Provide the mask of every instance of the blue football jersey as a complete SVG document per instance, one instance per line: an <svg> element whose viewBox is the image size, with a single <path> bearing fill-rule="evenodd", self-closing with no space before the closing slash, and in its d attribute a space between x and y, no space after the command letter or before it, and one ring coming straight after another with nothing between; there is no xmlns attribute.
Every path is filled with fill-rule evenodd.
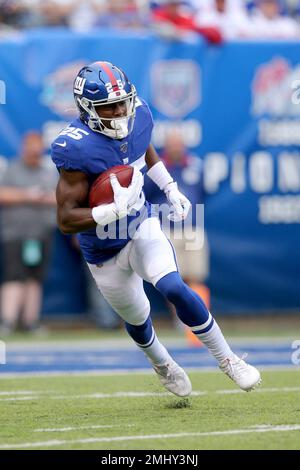
<svg viewBox="0 0 300 470"><path fill-rule="evenodd" d="M145 154L150 144L153 125L152 115L145 101L137 99L135 120L132 132L126 137L122 139L113 139L103 134L92 131L80 118L75 119L68 127L63 130L52 144L51 149L52 159L58 169L81 171L87 175L90 186L101 173L114 166L127 164L137 167L144 175L146 171ZM132 226L137 228L139 224L135 223L135 219L142 220L150 215L150 206L145 199L143 193L140 200L144 203L139 211L115 223L115 236L105 238L104 232L109 232L100 226L77 234L82 252L87 262L93 264L101 263L116 255L131 239L132 231L123 228Z"/></svg>

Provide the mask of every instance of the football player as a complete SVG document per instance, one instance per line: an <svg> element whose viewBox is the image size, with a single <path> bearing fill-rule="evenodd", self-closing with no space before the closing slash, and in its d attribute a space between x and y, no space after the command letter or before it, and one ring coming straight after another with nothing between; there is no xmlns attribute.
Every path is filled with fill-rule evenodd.
<svg viewBox="0 0 300 470"><path fill-rule="evenodd" d="M153 284L175 307L179 317L200 339L216 359L221 369L242 389L248 391L256 387L261 381L259 371L234 354L227 343L218 325L200 297L184 283L178 271L173 247L163 232L157 217L151 214L151 208L143 193L143 174L147 174L165 193L172 209L170 216L174 221L185 220L190 208L190 202L178 189L172 178L150 142L153 125L152 117L146 102L137 96L135 88L120 68L108 62L98 61L81 68L74 82L74 97L80 115L52 143L52 158L60 173L57 189L58 223L62 233L77 233L82 252L99 289L113 308L125 322L128 333L147 357L165 388L178 396L188 396L192 391L191 383L186 373L172 358L156 336L150 317L150 305L143 288L143 279ZM115 175L110 175L114 196L114 202L97 206L92 209L88 207L88 196L91 185L99 174L110 168L122 164L132 165L134 169L131 183L127 189L120 185Z"/></svg>

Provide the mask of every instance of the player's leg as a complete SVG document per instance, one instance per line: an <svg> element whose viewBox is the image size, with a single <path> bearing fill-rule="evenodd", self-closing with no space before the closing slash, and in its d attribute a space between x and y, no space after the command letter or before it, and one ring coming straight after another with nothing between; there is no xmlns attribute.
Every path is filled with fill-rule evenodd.
<svg viewBox="0 0 300 470"><path fill-rule="evenodd" d="M130 259L134 270L143 278L154 285L168 300L174 304L178 315L182 322L191 328L191 329L205 345L218 362L221 369L228 375L244 390L250 390L260 382L260 373L253 367L248 365L233 353L216 322L198 294L185 284L178 272L173 248L169 241L161 230L158 219L152 218L142 223L135 239Z"/></svg>
<svg viewBox="0 0 300 470"><path fill-rule="evenodd" d="M25 266L26 277L24 297L24 303L22 315L21 317L24 330L39 333L45 330L40 325L40 319L42 303L42 286L45 276L48 264L49 255L52 242L52 234L50 233L40 240L40 245L37 246L40 251L40 258L35 266L29 265Z"/></svg>
<svg viewBox="0 0 300 470"><path fill-rule="evenodd" d="M17 323L18 317L21 310L23 304L24 292L24 282L12 282L3 283L1 290L1 334L8 334L12 332L15 328Z"/></svg>
<svg viewBox="0 0 300 470"><path fill-rule="evenodd" d="M25 284L24 289L24 305L22 314L22 318L23 328L27 331L39 331L37 330L39 323L40 313L42 301L42 288L40 283L35 279L28 279Z"/></svg>
<svg viewBox="0 0 300 470"><path fill-rule="evenodd" d="M209 291L204 283L208 276L209 269L208 254L208 246L205 236L197 236L199 232L195 232L195 227L189 226L184 226L184 237L183 234L182 227L178 228L171 230L169 238L172 244L176 254L176 258L180 274L185 283L194 291L198 293L209 310ZM174 306L171 302L167 302L172 306L172 310L177 319L177 324L181 325L184 331L188 344L194 347L200 347L202 344L198 337L197 337L187 325L183 324L176 314L176 310ZM187 239L190 245L192 240L193 250L187 250L186 247Z"/></svg>
<svg viewBox="0 0 300 470"><path fill-rule="evenodd" d="M141 325L134 325L128 322L124 323L128 332L139 348L143 350L143 351L150 361L161 382L165 387L166 389L179 396L186 396L190 395L192 388L190 380L184 371L172 358L164 346L159 341L153 327L150 315L146 319Z"/></svg>
<svg viewBox="0 0 300 470"><path fill-rule="evenodd" d="M160 380L167 389L173 393L180 396L187 396L191 391L191 385L189 381L183 380L178 375L178 371L173 368L171 376L168 370L163 376L159 373L166 370L166 364L173 364L173 361L166 349L159 341L155 333L150 316L150 306L149 301L143 289L143 280L137 273L133 272L126 260L130 248L128 245L118 256L99 267L93 265L89 265L90 270L102 294L113 308L125 322L126 329L136 344L143 352L149 360L154 369L159 375Z"/></svg>
<svg viewBox="0 0 300 470"><path fill-rule="evenodd" d="M21 241L3 241L3 263L2 282L0 300L1 324L0 329L2 335L9 334L16 328L19 316L22 310L24 302L25 276L21 253Z"/></svg>

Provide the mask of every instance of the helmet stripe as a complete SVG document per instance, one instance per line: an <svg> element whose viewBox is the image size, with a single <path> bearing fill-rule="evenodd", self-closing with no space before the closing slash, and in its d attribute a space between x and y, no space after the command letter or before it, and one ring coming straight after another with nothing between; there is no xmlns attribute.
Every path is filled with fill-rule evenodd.
<svg viewBox="0 0 300 470"><path fill-rule="evenodd" d="M100 62L96 62L96 64L100 65L108 76L110 81L112 85L113 91L116 92L117 97L119 94L120 96L120 89L118 85L115 77L113 73L105 62L104 62L98 61Z"/></svg>

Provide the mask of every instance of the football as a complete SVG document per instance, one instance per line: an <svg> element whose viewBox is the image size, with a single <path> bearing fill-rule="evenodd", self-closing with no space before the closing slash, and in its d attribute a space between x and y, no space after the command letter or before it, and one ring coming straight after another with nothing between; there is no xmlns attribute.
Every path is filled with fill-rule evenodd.
<svg viewBox="0 0 300 470"><path fill-rule="evenodd" d="M114 173L116 176L121 186L126 187L130 185L132 179L133 173L133 167L128 165L118 165L113 167L112 167L107 170L99 175L93 183L90 189L89 196L89 206L92 208L102 204L108 204L113 202L114 198L113 191L110 180L110 174Z"/></svg>

